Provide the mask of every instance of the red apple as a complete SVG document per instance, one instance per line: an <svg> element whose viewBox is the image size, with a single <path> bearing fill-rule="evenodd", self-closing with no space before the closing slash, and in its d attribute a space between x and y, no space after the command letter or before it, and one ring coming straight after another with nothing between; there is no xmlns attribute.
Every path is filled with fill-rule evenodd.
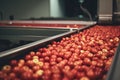
<svg viewBox="0 0 120 80"><path fill-rule="evenodd" d="M6 72L7 73L11 71L11 66L9 65L5 65L4 67L3 65L2 71Z"/></svg>

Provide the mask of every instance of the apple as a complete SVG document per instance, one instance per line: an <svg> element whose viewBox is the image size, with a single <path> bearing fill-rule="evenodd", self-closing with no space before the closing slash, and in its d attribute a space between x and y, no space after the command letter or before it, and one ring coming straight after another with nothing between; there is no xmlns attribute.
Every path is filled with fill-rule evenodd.
<svg viewBox="0 0 120 80"><path fill-rule="evenodd" d="M3 65L2 71L6 72L7 73L11 71L11 66L9 65L5 65L4 67Z"/></svg>
<svg viewBox="0 0 120 80"><path fill-rule="evenodd" d="M15 66L16 66L18 62L16 61L18 60L11 60L10 63L10 65Z"/></svg>
<svg viewBox="0 0 120 80"><path fill-rule="evenodd" d="M42 76L44 72L43 70L38 70L35 72L38 76Z"/></svg>

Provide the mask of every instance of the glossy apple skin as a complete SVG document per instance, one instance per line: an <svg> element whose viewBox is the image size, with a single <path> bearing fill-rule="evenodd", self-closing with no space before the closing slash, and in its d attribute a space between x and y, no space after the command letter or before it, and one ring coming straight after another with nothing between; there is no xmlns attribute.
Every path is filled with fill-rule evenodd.
<svg viewBox="0 0 120 80"><path fill-rule="evenodd" d="M5 79L28 80L96 80L100 79L101 80L105 80L107 72L108 72L112 62L113 57L119 42L120 42L120 26L112 27L114 26L101 26L97 25L93 27L85 30L84 30L81 32L74 34L69 37L65 37L61 39L63 40L57 42L55 41L54 41L46 47L42 48L39 48L36 52L34 51L29 52L28 54L24 56L24 58L17 60L14 59L10 61L9 65L4 65L0 71L0 79L5 80Z"/></svg>

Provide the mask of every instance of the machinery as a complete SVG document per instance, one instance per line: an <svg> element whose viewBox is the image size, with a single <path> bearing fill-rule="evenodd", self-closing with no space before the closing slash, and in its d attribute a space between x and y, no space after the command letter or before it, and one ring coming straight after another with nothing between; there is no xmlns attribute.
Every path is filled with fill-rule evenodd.
<svg viewBox="0 0 120 80"><path fill-rule="evenodd" d="M53 42L55 41L58 42L65 39L62 38L68 39L67 38L75 34L80 32L84 32L84 30L88 30L95 26L100 25L107 27L106 25L107 25L113 26L120 23L120 13L118 9L116 9L116 3L119 1L113 0L99 0L98 5L98 21L86 21L88 22L82 21L1 21L0 24L1 25L0 30L0 40L4 42L6 45L2 46L3 47L7 45L7 46L7 48L1 48L0 57L0 66L2 66L9 62L9 60L16 59L20 59L28 53L32 51L36 51L41 48L45 48ZM120 57L120 44L119 44L116 51L110 68L105 79L106 80L119 80L120 78L120 74L119 70L120 64L119 65ZM11 43L15 44L17 45L12 46ZM120 27L119 25L116 26ZM8 40L10 41L5 41ZM118 37L120 37L119 35ZM80 80L82 80L81 78ZM89 80L88 78L87 80ZM117 5L118 7L118 4ZM19 44L16 44L17 43Z"/></svg>
<svg viewBox="0 0 120 80"><path fill-rule="evenodd" d="M119 24L120 20L120 13L119 6L120 2L117 0L99 0L98 5L98 23L102 24L100 23L107 24Z"/></svg>

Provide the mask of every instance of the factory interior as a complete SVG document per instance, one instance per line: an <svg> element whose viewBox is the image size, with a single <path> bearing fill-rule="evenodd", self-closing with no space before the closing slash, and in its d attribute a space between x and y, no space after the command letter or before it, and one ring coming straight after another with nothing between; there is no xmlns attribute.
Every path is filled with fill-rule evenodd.
<svg viewBox="0 0 120 80"><path fill-rule="evenodd" d="M120 63L120 6L120 0L0 0L0 80L120 80L120 69L119 71Z"/></svg>

